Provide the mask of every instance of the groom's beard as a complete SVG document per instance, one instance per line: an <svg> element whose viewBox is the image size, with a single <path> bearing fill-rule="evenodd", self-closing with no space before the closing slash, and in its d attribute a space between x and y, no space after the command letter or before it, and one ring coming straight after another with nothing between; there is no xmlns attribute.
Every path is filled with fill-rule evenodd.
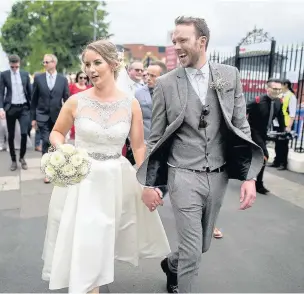
<svg viewBox="0 0 304 294"><path fill-rule="evenodd" d="M179 57L180 65L185 68L188 67L195 67L199 61L200 57L201 57L201 53L194 49L188 48L184 50L183 49L179 50L176 50L176 53L178 57ZM184 58L180 58L179 56L182 54L186 54L186 57Z"/></svg>

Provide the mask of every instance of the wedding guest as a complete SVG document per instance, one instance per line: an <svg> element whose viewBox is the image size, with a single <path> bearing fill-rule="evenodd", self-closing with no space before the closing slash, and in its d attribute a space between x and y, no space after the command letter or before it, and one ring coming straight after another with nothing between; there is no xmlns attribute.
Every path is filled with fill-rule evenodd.
<svg viewBox="0 0 304 294"><path fill-rule="evenodd" d="M23 170L27 170L28 167L24 157L25 157L27 146L28 132L28 128L30 121L30 109L32 89L31 86L29 73L20 70L20 65L21 61L19 55L10 55L9 60L10 69L1 73L0 82L0 119L4 119L6 117L7 128L8 132L8 142L10 154L12 162L10 167L11 171L15 171L17 168L17 161L15 149L15 138L16 122L18 119L20 126L21 140L19 161Z"/></svg>
<svg viewBox="0 0 304 294"><path fill-rule="evenodd" d="M88 84L88 78L86 74L83 72L81 71L77 73L75 79L75 83L71 83L69 86L70 95L73 95L83 91L86 90L92 86ZM70 139L74 140L75 138L75 126L73 125L70 132Z"/></svg>

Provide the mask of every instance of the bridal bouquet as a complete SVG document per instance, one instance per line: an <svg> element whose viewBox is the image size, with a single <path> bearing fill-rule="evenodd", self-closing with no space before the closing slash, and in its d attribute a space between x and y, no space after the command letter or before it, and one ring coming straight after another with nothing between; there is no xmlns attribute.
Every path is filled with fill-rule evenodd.
<svg viewBox="0 0 304 294"><path fill-rule="evenodd" d="M70 144L63 144L57 148L51 147L48 153L44 154L41 160L41 170L50 181L56 186L65 187L79 183L88 175L90 171L91 163L88 153L82 148L77 148Z"/></svg>

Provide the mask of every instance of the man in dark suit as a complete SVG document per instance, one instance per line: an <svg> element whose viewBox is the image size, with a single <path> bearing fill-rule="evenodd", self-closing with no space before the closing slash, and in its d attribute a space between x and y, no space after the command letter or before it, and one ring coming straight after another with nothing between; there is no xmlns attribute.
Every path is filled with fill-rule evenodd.
<svg viewBox="0 0 304 294"><path fill-rule="evenodd" d="M46 54L44 57L43 64L47 73L45 73L35 76L33 86L33 91L31 109L32 127L39 129L41 135L42 145L42 154L48 153L49 143L49 135L56 121L62 106L64 102L68 99L69 95L68 80L62 75L57 73L56 66L58 61L55 55L51 54ZM45 183L49 183L48 179L45 179Z"/></svg>
<svg viewBox="0 0 304 294"><path fill-rule="evenodd" d="M10 155L12 160L11 169L13 171L17 169L17 163L14 143L15 135L15 130L16 120L19 120L21 137L20 156L19 160L23 169L28 169L27 164L24 158L26 152L28 128L30 121L31 88L30 79L28 72L20 71L20 59L18 55L10 55L9 60L10 70L2 72L0 79L0 116L2 119L6 117L8 133L8 142L10 151Z"/></svg>
<svg viewBox="0 0 304 294"><path fill-rule="evenodd" d="M263 177L265 166L269 156L266 144L267 136L267 132L271 129L274 119L277 118L279 125L279 131L284 133L285 129L284 117L282 109L282 102L279 98L282 92L282 84L281 80L275 79L270 79L267 83L267 94L257 98L253 103L248 104L247 109L248 115L248 119L251 130L252 138L253 141L262 148L264 155L264 164L260 172L257 177L256 186L256 191L262 194L266 194L270 191L264 187L263 181Z"/></svg>

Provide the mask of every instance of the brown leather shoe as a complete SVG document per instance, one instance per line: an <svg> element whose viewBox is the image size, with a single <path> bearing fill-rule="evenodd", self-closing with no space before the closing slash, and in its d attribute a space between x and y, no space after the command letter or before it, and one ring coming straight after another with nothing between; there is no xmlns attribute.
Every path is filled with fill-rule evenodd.
<svg viewBox="0 0 304 294"><path fill-rule="evenodd" d="M26 161L25 162L24 158L20 158L19 163L20 161L22 169L27 170L28 168Z"/></svg>

